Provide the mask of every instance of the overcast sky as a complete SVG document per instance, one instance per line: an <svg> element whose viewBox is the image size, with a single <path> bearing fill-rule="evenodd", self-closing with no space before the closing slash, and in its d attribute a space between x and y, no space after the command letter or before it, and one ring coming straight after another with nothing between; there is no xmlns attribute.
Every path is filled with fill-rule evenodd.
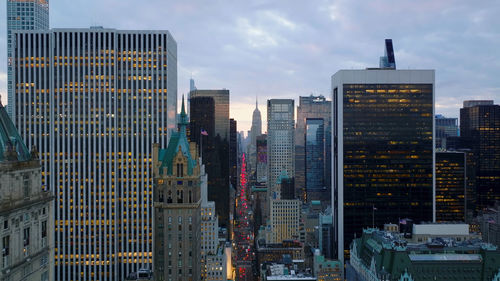
<svg viewBox="0 0 500 281"><path fill-rule="evenodd" d="M266 120L265 100L269 98L296 98L301 95L320 94L330 97L330 77L340 69L357 69L376 66L383 52L384 38L393 38L396 61L398 69L436 69L436 112L452 117L458 117L462 101L468 99L494 99L498 104L500 97L500 0L459 1L445 0L369 0L365 1L289 0L279 1L249 0L245 1L231 0L177 0L50 0L50 27L88 27L94 25L120 29L168 29L178 43L178 98L189 90L189 79L192 74L199 89L228 88L231 92L231 116L238 121L238 130L249 130L256 96L258 96L264 124ZM0 6L0 91L2 102L6 104L6 6L3 0Z"/></svg>

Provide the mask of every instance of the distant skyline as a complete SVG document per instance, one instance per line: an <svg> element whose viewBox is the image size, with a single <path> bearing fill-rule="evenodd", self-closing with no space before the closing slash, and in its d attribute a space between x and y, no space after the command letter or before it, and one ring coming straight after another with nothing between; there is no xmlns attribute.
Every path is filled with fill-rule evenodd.
<svg viewBox="0 0 500 281"><path fill-rule="evenodd" d="M496 16L500 11L500 1L431 1L380 1L328 1L324 0L306 1L220 1L208 2L197 0L188 2L153 0L144 1L116 0L50 1L50 24L52 28L101 26L119 29L165 29L171 32L178 44L178 99L189 91L189 78L193 76L199 89L229 89L231 94L231 117L238 121L238 131L249 131L257 94L263 122L263 131L266 131L266 118L265 101L270 98L296 98L309 94L330 96L330 78L339 69L360 69L377 66L379 57L383 54L384 38L393 38L396 62L399 69L436 69L436 113L457 118L464 99L491 99L498 103L500 95L500 19ZM7 103L6 20L6 5L4 1L0 6L0 90L2 104Z"/></svg>

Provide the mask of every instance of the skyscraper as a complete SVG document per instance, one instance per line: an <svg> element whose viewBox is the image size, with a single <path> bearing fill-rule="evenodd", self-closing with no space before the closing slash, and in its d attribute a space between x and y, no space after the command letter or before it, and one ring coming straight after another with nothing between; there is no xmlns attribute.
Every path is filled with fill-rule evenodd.
<svg viewBox="0 0 500 281"><path fill-rule="evenodd" d="M332 182L336 189L332 193L332 206L334 217L334 227L337 231L335 237L338 257L343 260L344 254L348 254L349 244L356 234L360 238L363 227L378 226L406 217L411 218L415 221L433 221L434 207L434 146L433 141L434 107L434 70L424 70L366 69L368 70L341 70L332 76L334 133L334 148Z"/></svg>
<svg viewBox="0 0 500 281"><path fill-rule="evenodd" d="M438 114L435 118L435 137L436 149L441 151L445 151L447 147L447 139L458 136L459 129L458 128L458 118L448 118Z"/></svg>
<svg viewBox="0 0 500 281"><path fill-rule="evenodd" d="M435 171L436 179L435 178L436 185L436 221L440 222L441 221L465 221L466 207L466 154L463 152L436 152L435 161L436 173Z"/></svg>
<svg viewBox="0 0 500 281"><path fill-rule="evenodd" d="M153 149L154 205L154 239L155 243L153 248L154 256L154 274L155 280L201 280L201 230L202 198L201 185L206 183L206 176L199 157L196 143L188 141L185 128L189 125L183 99L179 125L179 131L172 134L167 149L160 149L159 144L155 144Z"/></svg>
<svg viewBox="0 0 500 281"><path fill-rule="evenodd" d="M49 29L49 0L7 0L7 36L8 80L7 84L8 94L8 98L7 111L11 118L13 117L11 107L13 103L14 89L15 87L12 78L12 60L13 32L20 30L45 30Z"/></svg>
<svg viewBox="0 0 500 281"><path fill-rule="evenodd" d="M258 103L256 98L256 107L253 112L251 130L247 133L250 139L250 143L248 145L247 150L247 154L249 161L248 161L250 173L256 173L257 167L257 154L256 141L257 137L262 134L262 123L260 110L258 108Z"/></svg>
<svg viewBox="0 0 500 281"><path fill-rule="evenodd" d="M252 118L251 135L251 144L256 145L256 138L262 134L262 123L260 110L258 108L258 103L256 99L256 107L253 112Z"/></svg>
<svg viewBox="0 0 500 281"><path fill-rule="evenodd" d="M276 194L279 192L278 179L282 171L286 171L287 175L291 178L295 176L294 161L294 100L290 99L272 99L267 101L268 137L267 135L268 163L268 174L267 178L268 182L268 198L276 198Z"/></svg>
<svg viewBox="0 0 500 281"><path fill-rule="evenodd" d="M233 119L230 119L230 137L229 141L230 153L230 176L231 184L234 189L237 187L238 177L238 159L239 155L237 141L237 121Z"/></svg>
<svg viewBox="0 0 500 281"><path fill-rule="evenodd" d="M297 108L297 123L295 131L295 171L296 193L304 202L310 202L313 200L321 200L322 204L330 204L331 178L331 138L331 109L332 103L322 96L311 96L299 97L299 105Z"/></svg>
<svg viewBox="0 0 500 281"><path fill-rule="evenodd" d="M230 133L229 104L229 90L196 90L190 92L191 106L191 124L214 124L213 131L200 127L191 131L191 140L195 140L199 146L201 144L200 137L203 138L203 147L208 149L203 149L202 154L202 160L208 175L208 200L215 202L219 223L224 227L229 227L229 222L230 180L230 147L229 149ZM212 112L212 107L208 103L208 99L213 99L213 118L211 114L204 116L208 112ZM199 103L193 104L197 99L202 99L206 101L205 106ZM206 129L207 136L201 136L200 129Z"/></svg>
<svg viewBox="0 0 500 281"><path fill-rule="evenodd" d="M229 90L224 89L220 90L200 90L195 88L195 90L190 92L190 99L197 97L211 97L214 99L215 109L215 132L214 136L219 135L222 140L229 139L229 106L230 94Z"/></svg>
<svg viewBox="0 0 500 281"><path fill-rule="evenodd" d="M215 103L213 97L192 97L190 100L190 108L191 116L189 117L190 121L190 133L190 140L195 142L201 145L203 145L203 152L209 149L210 145L213 145L211 140L215 134ZM207 137L201 134L202 130L207 133ZM201 144L201 138L205 141Z"/></svg>
<svg viewBox="0 0 500 281"><path fill-rule="evenodd" d="M143 267L150 267L152 262L152 170L151 163L153 142L165 146L171 132L175 127L177 92L177 44L168 31L121 31L112 29L93 28L89 29L55 29L48 31L21 31L14 33L13 66L14 95L12 107L14 119L28 146L37 145L42 163L42 183L56 194L55 217L56 280L124 280L124 275Z"/></svg>
<svg viewBox="0 0 500 281"><path fill-rule="evenodd" d="M475 167L476 192L477 196L476 207L476 211L482 210L500 200L500 105L496 105L491 101L464 101L463 107L460 111L460 134L462 146L471 149L473 160Z"/></svg>

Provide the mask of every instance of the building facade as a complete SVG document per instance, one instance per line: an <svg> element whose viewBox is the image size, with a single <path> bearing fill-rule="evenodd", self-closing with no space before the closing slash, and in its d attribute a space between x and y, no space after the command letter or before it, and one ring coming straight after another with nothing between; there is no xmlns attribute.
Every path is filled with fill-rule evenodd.
<svg viewBox="0 0 500 281"><path fill-rule="evenodd" d="M197 97L211 97L214 99L215 109L215 131L214 136L219 135L222 140L229 138L229 129L230 125L229 120L229 114L230 94L229 90L225 89L219 90L203 90L195 89L189 93L189 99Z"/></svg>
<svg viewBox="0 0 500 281"><path fill-rule="evenodd" d="M471 149L473 160L475 164L476 202L476 212L483 210L489 206L493 206L495 202L500 201L500 132L500 105L493 104L493 101L464 101L463 107L460 111L460 135L463 146Z"/></svg>
<svg viewBox="0 0 500 281"><path fill-rule="evenodd" d="M188 141L186 131L188 123L183 100L181 116L179 123L179 131L172 134L167 149L160 149L160 144L155 144L153 148L154 204L154 227L153 231L154 241L154 277L156 281L169 280L201 280L201 243L202 231L201 227L202 203L202 184L206 184L206 176L199 157L196 143Z"/></svg>
<svg viewBox="0 0 500 281"><path fill-rule="evenodd" d="M202 280L227 280L227 273L226 256L224 251L225 247L225 243L219 241L219 231L218 220L216 214L215 203L212 201L207 201L206 196L206 192L202 192L201 223L201 262L202 266L201 271Z"/></svg>
<svg viewBox="0 0 500 281"><path fill-rule="evenodd" d="M270 232L268 236L267 243L276 244L282 243L285 240L295 240L299 238L299 230L301 210L301 204L300 200L288 200L284 199L282 200L270 200Z"/></svg>
<svg viewBox="0 0 500 281"><path fill-rule="evenodd" d="M208 150L213 144L211 140L215 134L215 100L211 97L192 97L190 100L190 111L191 115L189 116L190 124L189 128L190 140L195 142L200 145L203 145L203 148L200 148L204 151ZM210 138L201 134L201 130L205 131ZM203 138L204 142L205 143L201 143L201 138Z"/></svg>
<svg viewBox="0 0 500 281"><path fill-rule="evenodd" d="M13 72L13 66L12 62L13 56L12 49L14 41L13 40L13 32L25 30L49 30L49 0L7 0L7 50L8 66L7 64L8 76L7 83L8 99L7 110L10 117L13 118L11 107L13 103L14 93Z"/></svg>
<svg viewBox="0 0 500 281"><path fill-rule="evenodd" d="M311 96L299 96L299 105L297 108L297 122L295 132L295 171L296 193L304 202L310 202L314 200L320 200L326 205L330 202L331 170L331 138L331 115L332 103L322 96Z"/></svg>
<svg viewBox="0 0 500 281"><path fill-rule="evenodd" d="M113 29L92 28L88 29L55 29L48 31L19 31L13 34L13 69L14 93L12 106L13 120L28 146L37 146L42 164L42 184L55 193L55 234L56 280L122 280L128 273L152 266L152 170L151 163L153 142L165 146L175 125L177 101L177 45L168 31L121 31Z"/></svg>
<svg viewBox="0 0 500 281"><path fill-rule="evenodd" d="M282 171L286 171L287 175L291 178L293 178L295 174L294 163L294 108L294 100L290 99L272 99L267 102L268 135L267 136L267 161L268 171L267 175L268 189L268 196L271 198L276 198L275 195L278 191L278 179Z"/></svg>
<svg viewBox="0 0 500 281"><path fill-rule="evenodd" d="M339 70L332 78L333 99L334 147L332 182L336 189L332 194L332 207L336 232L335 239L338 246L336 254L341 259L348 255L349 244L356 234L360 236L363 227L373 225L377 226L389 222L394 222L403 217L412 218L416 221L430 221L434 219L434 145L433 141L434 115L434 70L412 70L368 69L366 70Z"/></svg>
<svg viewBox="0 0 500 281"><path fill-rule="evenodd" d="M268 155L267 146L267 134L265 134L260 136L256 139L257 161L256 178L257 182L262 183L267 183L267 170L268 158L267 153Z"/></svg>
<svg viewBox="0 0 500 281"><path fill-rule="evenodd" d="M32 148L31 153L27 148L8 115L4 107L0 103L0 247L1 251L0 266L0 280L16 281L25 280L49 281L54 279L54 220L52 214L54 197L51 192L41 186L41 168L36 147Z"/></svg>
<svg viewBox="0 0 500 281"><path fill-rule="evenodd" d="M436 168L435 176L436 192L436 221L440 222L445 221L465 221L466 207L466 154L462 152L436 152L435 168Z"/></svg>

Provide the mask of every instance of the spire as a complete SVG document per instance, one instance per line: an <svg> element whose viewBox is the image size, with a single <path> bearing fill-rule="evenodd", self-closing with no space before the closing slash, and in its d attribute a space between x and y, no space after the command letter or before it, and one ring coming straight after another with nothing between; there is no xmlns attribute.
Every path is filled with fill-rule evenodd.
<svg viewBox="0 0 500 281"><path fill-rule="evenodd" d="M257 94L256 97L256 109L258 109L258 103Z"/></svg>
<svg viewBox="0 0 500 281"><path fill-rule="evenodd" d="M185 116L185 106L184 99L184 95L182 95L182 100L181 113L181 117L184 113Z"/></svg>
<svg viewBox="0 0 500 281"><path fill-rule="evenodd" d="M182 97L182 103L180 117L179 123L178 124L180 133L181 132L186 133L186 128L189 123L188 122L187 115L185 110L184 95Z"/></svg>

